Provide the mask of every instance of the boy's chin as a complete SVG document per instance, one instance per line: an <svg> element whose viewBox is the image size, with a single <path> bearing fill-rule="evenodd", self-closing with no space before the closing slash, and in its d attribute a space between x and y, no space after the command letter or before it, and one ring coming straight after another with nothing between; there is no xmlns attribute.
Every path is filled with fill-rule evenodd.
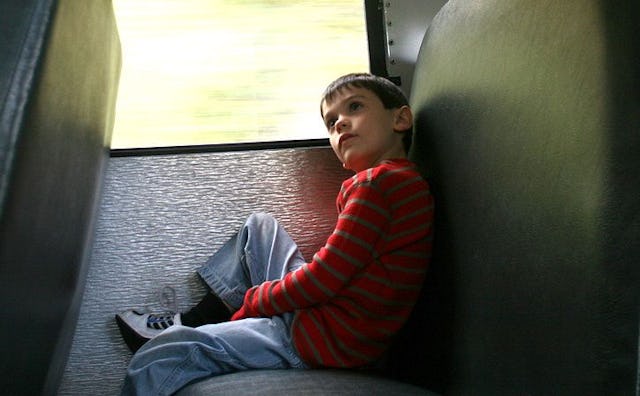
<svg viewBox="0 0 640 396"><path fill-rule="evenodd" d="M342 159L342 165L344 169L354 171L354 163L348 159Z"/></svg>
<svg viewBox="0 0 640 396"><path fill-rule="evenodd" d="M346 163L343 163L343 168L352 172L357 173L363 170L367 169L367 167L359 167L355 165L351 165Z"/></svg>

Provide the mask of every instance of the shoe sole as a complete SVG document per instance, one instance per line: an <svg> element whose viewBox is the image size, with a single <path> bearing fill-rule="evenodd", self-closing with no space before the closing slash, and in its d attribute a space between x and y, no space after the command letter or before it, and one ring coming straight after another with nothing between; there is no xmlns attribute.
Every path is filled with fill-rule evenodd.
<svg viewBox="0 0 640 396"><path fill-rule="evenodd" d="M133 353L137 352L149 339L138 335L120 316L116 314L115 317L118 326L123 339L129 348Z"/></svg>

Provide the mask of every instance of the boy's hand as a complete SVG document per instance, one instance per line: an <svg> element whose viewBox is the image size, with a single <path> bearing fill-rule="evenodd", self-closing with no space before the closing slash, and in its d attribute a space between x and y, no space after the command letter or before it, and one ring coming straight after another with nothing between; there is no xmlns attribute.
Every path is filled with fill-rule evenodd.
<svg viewBox="0 0 640 396"><path fill-rule="evenodd" d="M236 320L253 317L259 317L261 316L258 311L251 308L252 296L256 289L256 287L253 287L246 291L243 304L238 311L237 311L232 315L231 320Z"/></svg>
<svg viewBox="0 0 640 396"><path fill-rule="evenodd" d="M251 316L246 313L246 309L244 308L247 307L243 305L241 308L232 315L231 320L232 321L243 319L251 317Z"/></svg>

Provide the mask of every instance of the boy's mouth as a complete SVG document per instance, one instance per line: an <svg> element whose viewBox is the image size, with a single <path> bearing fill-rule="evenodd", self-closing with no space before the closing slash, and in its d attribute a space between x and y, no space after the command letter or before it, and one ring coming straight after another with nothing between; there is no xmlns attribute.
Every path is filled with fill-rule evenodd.
<svg viewBox="0 0 640 396"><path fill-rule="evenodd" d="M346 134L341 135L339 139L339 146L342 146L343 143L348 140L354 137L356 137L356 135L348 133L344 133Z"/></svg>

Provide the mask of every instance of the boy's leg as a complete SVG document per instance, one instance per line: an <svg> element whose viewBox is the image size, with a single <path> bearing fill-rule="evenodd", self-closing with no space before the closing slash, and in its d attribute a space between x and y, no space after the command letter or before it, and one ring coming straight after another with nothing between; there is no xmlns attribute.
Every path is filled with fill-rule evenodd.
<svg viewBox="0 0 640 396"><path fill-rule="evenodd" d="M138 312L132 309L116 315L116 320L124 339L131 350L135 352L150 339L176 324L194 327L206 324L223 322L229 319L232 311L236 310L242 305L245 292L249 288L267 280L280 279L288 272L300 267L305 262L296 244L272 216L262 213L250 215L239 231L216 253L208 261L198 272L211 289L213 293L208 293L201 302L184 314L161 314Z"/></svg>
<svg viewBox="0 0 640 396"><path fill-rule="evenodd" d="M172 394L193 381L214 375L218 375L241 370L265 368L306 368L292 346L290 335L290 326L293 315L287 314L281 317L265 318L254 318L203 326L196 329L182 326L171 328L149 342L134 356L130 364L122 393L124 395L167 395Z"/></svg>
<svg viewBox="0 0 640 396"><path fill-rule="evenodd" d="M215 254L208 261L198 272L214 293L234 309L239 309L242 304L246 290L267 280L280 279L289 272L302 266L305 262L296 244L287 233L272 216L262 213L258 213L250 215L237 234L233 237Z"/></svg>

